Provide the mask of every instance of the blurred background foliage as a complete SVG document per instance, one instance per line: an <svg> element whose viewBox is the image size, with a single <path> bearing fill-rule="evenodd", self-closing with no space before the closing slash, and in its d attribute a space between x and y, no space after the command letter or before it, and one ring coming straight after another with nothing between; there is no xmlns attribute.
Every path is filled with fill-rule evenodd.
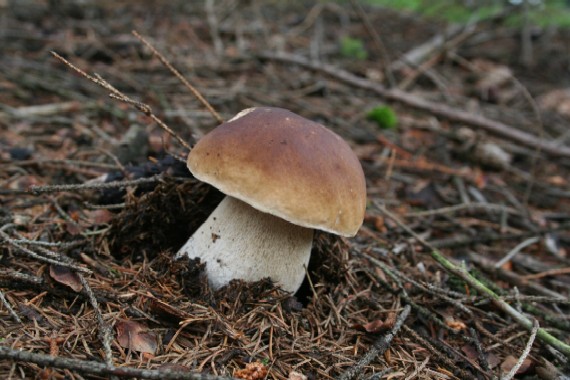
<svg viewBox="0 0 570 380"><path fill-rule="evenodd" d="M505 6L519 6L513 8L513 12L508 16L507 23L513 26L519 26L524 23L525 7L528 11L529 22L538 26L570 27L570 0L564 0L451 0L447 1L435 0L364 0L363 2L368 4L415 12L430 18L439 19L455 23L464 23L473 20L480 20L489 17Z"/></svg>

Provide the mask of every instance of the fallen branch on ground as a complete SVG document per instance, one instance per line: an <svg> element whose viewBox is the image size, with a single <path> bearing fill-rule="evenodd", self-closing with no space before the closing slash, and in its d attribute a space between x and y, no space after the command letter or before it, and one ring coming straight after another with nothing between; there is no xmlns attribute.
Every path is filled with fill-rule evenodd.
<svg viewBox="0 0 570 380"><path fill-rule="evenodd" d="M177 370L165 369L154 370L112 366L99 362L60 357L17 350L0 346L0 359L5 359L23 362L30 362L42 366L72 370L85 374L91 374L101 376L117 376L125 378L133 378L165 380L171 379L206 380L231 380L234 378L212 375L186 372Z"/></svg>
<svg viewBox="0 0 570 380"><path fill-rule="evenodd" d="M349 380L360 374L363 368L372 362L377 356L382 354L389 348L390 344L402 326L408 315L411 309L410 305L406 305L398 317L391 331L374 342L371 348L358 363L340 376L339 375L338 380Z"/></svg>
<svg viewBox="0 0 570 380"><path fill-rule="evenodd" d="M536 136L520 130L512 126L479 115L475 115L443 104L438 104L431 102L397 89L387 89L381 85L360 77L331 65L312 62L300 56L282 53L278 54L270 53L260 53L258 58L298 65L312 70L321 72L353 86L371 91L388 101L398 102L407 106L462 124L468 125L482 129L492 134L521 144L530 148L539 149L546 154L553 156L570 158L570 147L560 145L554 141L541 140Z"/></svg>
<svg viewBox="0 0 570 380"><path fill-rule="evenodd" d="M425 249L429 250L431 257L442 266L450 273L455 275L460 278L473 288L490 299L499 309L513 318L517 323L525 328L529 331L533 329L533 322L525 315L515 309L482 283L471 275L466 268L458 266L449 260L438 250L416 233L398 218L396 215L389 211L382 205L375 202L375 206L380 210L383 215L390 218L400 227L417 240ZM550 345L568 357L570 357L570 346L552 335L543 328L539 328L537 334L538 338L545 343Z"/></svg>

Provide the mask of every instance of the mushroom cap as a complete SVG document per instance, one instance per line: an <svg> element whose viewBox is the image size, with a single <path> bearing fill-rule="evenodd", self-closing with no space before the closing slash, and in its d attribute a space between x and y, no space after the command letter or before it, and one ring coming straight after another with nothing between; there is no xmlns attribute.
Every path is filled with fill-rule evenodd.
<svg viewBox="0 0 570 380"><path fill-rule="evenodd" d="M224 193L246 202L258 210L277 216L297 225L347 236L354 236L362 224L366 205L366 183L360 162L350 147L342 138L319 123L308 120L285 109L266 107L258 107L244 110L206 135L197 143L188 156L188 167L196 178L217 188Z"/></svg>

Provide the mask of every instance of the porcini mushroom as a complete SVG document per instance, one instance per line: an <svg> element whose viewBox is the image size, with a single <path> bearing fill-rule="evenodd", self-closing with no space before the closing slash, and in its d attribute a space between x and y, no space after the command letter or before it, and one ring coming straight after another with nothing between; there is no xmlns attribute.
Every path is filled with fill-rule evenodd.
<svg viewBox="0 0 570 380"><path fill-rule="evenodd" d="M220 288L233 279L253 281L269 277L284 290L293 293L297 291L303 280L310 256L314 228L345 236L354 236L362 224L366 200L366 187L363 171L358 159L347 143L339 136L321 125L281 108L259 107L244 110L206 135L197 143L188 156L188 167L196 178L217 188L227 196L178 252L177 256L197 257L205 263L209 282L214 289Z"/></svg>

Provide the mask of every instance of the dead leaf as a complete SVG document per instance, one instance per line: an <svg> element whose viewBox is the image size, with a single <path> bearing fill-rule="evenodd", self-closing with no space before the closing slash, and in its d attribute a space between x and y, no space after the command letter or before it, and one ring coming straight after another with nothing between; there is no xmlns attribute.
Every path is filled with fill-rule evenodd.
<svg viewBox="0 0 570 380"><path fill-rule="evenodd" d="M84 228L77 223L72 223L66 222L65 225L66 230L69 234L73 235L77 235L83 232Z"/></svg>
<svg viewBox="0 0 570 380"><path fill-rule="evenodd" d="M386 325L385 327L384 321L378 320L374 320L362 326L367 332L372 333L376 333L381 331L386 330Z"/></svg>
<svg viewBox="0 0 570 380"><path fill-rule="evenodd" d="M268 371L265 365L261 363L256 361L251 363L246 364L246 369L237 370L234 374L235 379L236 378L250 380L260 380L264 379L267 375Z"/></svg>
<svg viewBox="0 0 570 380"><path fill-rule="evenodd" d="M473 345L467 344L461 347L462 352L466 355L466 357L473 361L477 359L478 357L478 353L476 349Z"/></svg>
<svg viewBox="0 0 570 380"><path fill-rule="evenodd" d="M516 364L518 360L519 359L511 355L508 355L503 361L501 365L501 371L504 373L508 373ZM530 368L532 364L532 360L528 358L526 358L523 362L522 366L517 370L516 374L523 374L527 372Z"/></svg>
<svg viewBox="0 0 570 380"><path fill-rule="evenodd" d="M49 271L51 278L58 282L67 286L76 292L80 292L82 290L83 286L78 275L73 271L66 267L57 265L51 265Z"/></svg>
<svg viewBox="0 0 570 380"><path fill-rule="evenodd" d="M426 183L425 181L417 181L417 183L412 186L409 186L404 189L406 200L410 205L424 207L430 209L434 209L442 207L444 204L436 189L436 186L431 182Z"/></svg>
<svg viewBox="0 0 570 380"><path fill-rule="evenodd" d="M443 318L447 326L457 331L465 330L467 327L465 323L456 319L454 313L455 312L451 309L446 309L442 310L438 310L438 312Z"/></svg>
<svg viewBox="0 0 570 380"><path fill-rule="evenodd" d="M307 376L304 375L298 372L293 371L289 373L288 380L307 380Z"/></svg>
<svg viewBox="0 0 570 380"><path fill-rule="evenodd" d="M153 333L148 331L147 327L137 322L131 321L118 321L115 326L117 333L117 339L121 347L127 348L134 351L145 353L155 354L157 347L157 342L156 337Z"/></svg>
<svg viewBox="0 0 570 380"><path fill-rule="evenodd" d="M446 325L456 331L464 330L468 327L463 322L455 320L448 320L450 321L446 321Z"/></svg>
<svg viewBox="0 0 570 380"><path fill-rule="evenodd" d="M105 224L109 223L112 219L114 214L108 210L102 209L98 210L88 210L84 211L85 216L92 224L97 225Z"/></svg>
<svg viewBox="0 0 570 380"><path fill-rule="evenodd" d="M500 363L500 360L498 356L493 353L489 353L488 355L487 353L486 359L489 365L489 368L492 369L496 368Z"/></svg>
<svg viewBox="0 0 570 380"><path fill-rule="evenodd" d="M553 176L551 176L546 179L547 182L555 186L565 186L567 183L566 179L564 179L564 177L557 175Z"/></svg>
<svg viewBox="0 0 570 380"><path fill-rule="evenodd" d="M149 304L149 308L152 313L160 318L168 320L177 323L182 320L191 318L190 314L174 307L162 301L152 298Z"/></svg>
<svg viewBox="0 0 570 380"><path fill-rule="evenodd" d="M363 325L359 324L352 325L354 326L352 327L363 331L370 333L377 333L382 332L388 330L393 327L396 319L396 313L389 313L384 321L377 319Z"/></svg>
<svg viewBox="0 0 570 380"><path fill-rule="evenodd" d="M557 89L548 92L538 97L537 102L540 108L544 110L555 111L560 114L565 116L570 117L570 89Z"/></svg>
<svg viewBox="0 0 570 380"><path fill-rule="evenodd" d="M16 180L9 182L8 188L14 190L26 190L30 188L32 186L38 186L43 184L40 179L37 178L33 176L21 176L16 179Z"/></svg>

